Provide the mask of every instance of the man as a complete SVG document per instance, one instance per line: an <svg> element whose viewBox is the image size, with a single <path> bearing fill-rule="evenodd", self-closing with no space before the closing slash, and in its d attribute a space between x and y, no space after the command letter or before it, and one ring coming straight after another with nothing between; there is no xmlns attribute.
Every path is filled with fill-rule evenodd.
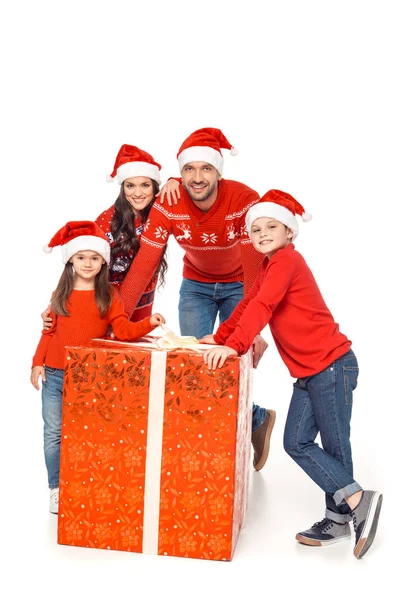
<svg viewBox="0 0 400 600"><path fill-rule="evenodd" d="M232 154L236 153L219 129L205 128L193 132L183 143L177 155L182 181L179 190L179 203L166 207L160 202L156 202L152 208L143 230L140 249L120 289L121 298L129 315L133 312L146 285L158 266L169 236L173 235L185 252L183 259L183 280L180 291L179 316L181 335L190 335L200 338L212 332L218 313L220 323L228 318L254 282L262 257L252 246L245 225L245 216L249 208L259 201L259 195L244 184L222 179L223 160L221 149L231 149ZM267 461L271 433L275 420L275 412L253 405L252 440L254 451L254 468L259 471ZM253 342L253 366L256 367L268 344L258 335Z"/></svg>

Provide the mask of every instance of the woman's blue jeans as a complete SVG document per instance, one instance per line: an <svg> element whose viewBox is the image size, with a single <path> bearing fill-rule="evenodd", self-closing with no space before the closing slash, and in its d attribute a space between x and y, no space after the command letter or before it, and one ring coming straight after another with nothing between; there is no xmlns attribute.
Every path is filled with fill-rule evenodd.
<svg viewBox="0 0 400 600"><path fill-rule="evenodd" d="M350 438L350 424L354 390L357 384L358 366L355 353L351 350L324 370L312 376L299 379L294 383L294 389L287 417L284 434L284 449L321 489L325 491L326 503L326 516L338 522L350 521L349 508L343 499L362 489L354 479ZM322 447L314 442L319 432Z"/></svg>
<svg viewBox="0 0 400 600"><path fill-rule="evenodd" d="M213 332L217 316L219 316L219 324L228 319L238 304L243 298L243 282L217 283L205 283L187 279L183 279L180 290L179 311L180 334L200 338ZM253 404L252 431L256 431L264 421L266 416L266 409Z"/></svg>
<svg viewBox="0 0 400 600"><path fill-rule="evenodd" d="M63 369L53 369L45 366L46 381L42 381L42 413L44 424L44 448L45 462L48 474L48 480L49 488L52 489L59 487L60 451L61 435L62 407L62 397L64 373Z"/></svg>

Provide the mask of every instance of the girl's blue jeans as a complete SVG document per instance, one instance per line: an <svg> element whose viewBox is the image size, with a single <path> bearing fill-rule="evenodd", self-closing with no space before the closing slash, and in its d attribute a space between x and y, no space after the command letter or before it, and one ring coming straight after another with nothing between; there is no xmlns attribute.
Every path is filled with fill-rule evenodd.
<svg viewBox="0 0 400 600"><path fill-rule="evenodd" d="M64 373L63 369L53 369L45 366L46 381L42 381L42 413L44 424L44 448L45 462L48 474L48 480L49 488L52 489L59 487L60 451L61 435L62 405L62 397Z"/></svg>
<svg viewBox="0 0 400 600"><path fill-rule="evenodd" d="M284 434L284 449L321 489L325 491L326 503L326 516L337 522L350 521L349 508L344 498L362 489L354 479L350 438L350 424L354 390L357 384L358 366L355 353L351 350L324 370L312 376L299 379L294 383L294 389L287 417ZM321 446L314 441L320 433Z"/></svg>

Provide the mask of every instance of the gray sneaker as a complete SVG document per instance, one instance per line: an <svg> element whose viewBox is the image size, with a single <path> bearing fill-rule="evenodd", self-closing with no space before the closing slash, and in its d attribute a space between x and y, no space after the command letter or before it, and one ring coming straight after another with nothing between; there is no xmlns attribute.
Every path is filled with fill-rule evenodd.
<svg viewBox="0 0 400 600"><path fill-rule="evenodd" d="M339 524L328 518L324 518L324 519L316 523L309 529L301 532L296 535L296 540L303 544L313 546L324 546L343 541L348 540L351 536L350 528L348 523Z"/></svg>
<svg viewBox="0 0 400 600"><path fill-rule="evenodd" d="M352 515L356 541L354 551L355 557L359 559L363 557L369 549L374 540L376 533L383 497L378 491L364 490L360 501L356 508L349 513Z"/></svg>

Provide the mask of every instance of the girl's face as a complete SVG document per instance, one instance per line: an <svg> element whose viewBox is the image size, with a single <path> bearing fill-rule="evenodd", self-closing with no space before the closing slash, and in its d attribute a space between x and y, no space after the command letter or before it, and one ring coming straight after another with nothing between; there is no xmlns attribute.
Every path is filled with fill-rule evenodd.
<svg viewBox="0 0 400 600"><path fill-rule="evenodd" d="M124 180L123 187L127 202L131 205L135 214L144 209L153 199L153 189L152 180L147 177L136 176Z"/></svg>
<svg viewBox="0 0 400 600"><path fill-rule="evenodd" d="M87 283L93 281L105 262L102 256L96 252L88 250L78 252L71 257L70 261L74 267L75 275L75 280Z"/></svg>
<svg viewBox="0 0 400 600"><path fill-rule="evenodd" d="M291 241L293 236L293 232L280 222L274 219L267 217L260 217L253 222L250 234L253 245L257 251L270 258L276 251L287 246Z"/></svg>

